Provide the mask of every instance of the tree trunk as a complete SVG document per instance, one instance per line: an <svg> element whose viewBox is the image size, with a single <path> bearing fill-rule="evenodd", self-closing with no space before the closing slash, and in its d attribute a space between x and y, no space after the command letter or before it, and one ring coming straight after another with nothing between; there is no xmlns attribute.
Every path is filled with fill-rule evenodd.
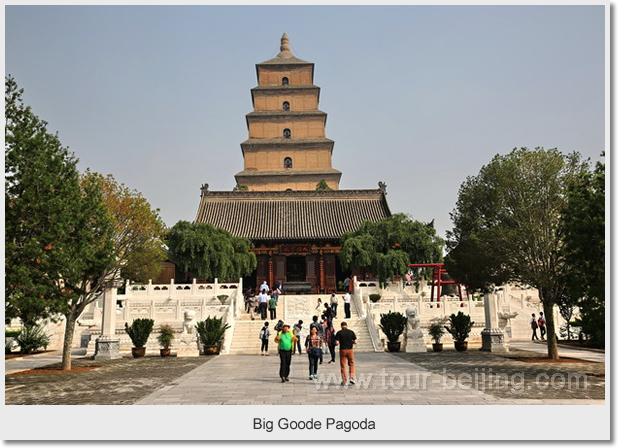
<svg viewBox="0 0 618 448"><path fill-rule="evenodd" d="M66 325L63 345L62 362L62 370L67 371L71 370L71 355L72 343L74 334L75 324L77 319L77 315L75 311L71 311L66 316Z"/></svg>
<svg viewBox="0 0 618 448"><path fill-rule="evenodd" d="M547 340L548 356L549 359L555 360L559 359L559 356L557 342L555 329L555 325L553 309L553 302L546 297L544 297L543 306L546 323L547 334L546 335Z"/></svg>

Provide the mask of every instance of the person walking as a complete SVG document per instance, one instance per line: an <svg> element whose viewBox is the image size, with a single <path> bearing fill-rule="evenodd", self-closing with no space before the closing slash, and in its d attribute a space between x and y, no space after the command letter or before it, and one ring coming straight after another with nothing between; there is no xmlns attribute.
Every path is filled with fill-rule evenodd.
<svg viewBox="0 0 618 448"><path fill-rule="evenodd" d="M351 280L350 280L349 276L346 276L345 280L343 282L343 287L345 291L349 291L349 285Z"/></svg>
<svg viewBox="0 0 618 448"><path fill-rule="evenodd" d="M268 349L268 345L270 336L269 323L267 320L264 324L264 325L260 331L259 336L260 341L261 339L261 347L260 352L262 356L269 356Z"/></svg>
<svg viewBox="0 0 618 448"><path fill-rule="evenodd" d="M534 313L533 312L530 322L531 327L532 331L532 341L537 340L539 339L537 335L537 333L538 323Z"/></svg>
<svg viewBox="0 0 618 448"><path fill-rule="evenodd" d="M259 304L259 300L257 296L253 295L250 298L250 302L249 306L250 310L250 314L251 320L255 320L255 315L258 310Z"/></svg>
<svg viewBox="0 0 618 448"><path fill-rule="evenodd" d="M282 383L288 381L289 381L290 367L292 356L292 352L294 349L294 344L299 340L289 331L291 327L287 324L284 324L281 331L276 335L275 341L278 345L280 360L280 369L279 374Z"/></svg>
<svg viewBox="0 0 618 448"><path fill-rule="evenodd" d="M335 338L335 330L332 323L331 321L327 326L325 330L325 343L329 350L332 359L328 362L329 364L335 362L336 355L335 352L336 343Z"/></svg>
<svg viewBox="0 0 618 448"><path fill-rule="evenodd" d="M281 292L279 288L275 288L272 292L272 297L276 300L274 301L278 302L278 299Z"/></svg>
<svg viewBox="0 0 618 448"><path fill-rule="evenodd" d="M264 280L262 284L260 286L260 293L263 292L268 293L270 289L268 285L266 280Z"/></svg>
<svg viewBox="0 0 618 448"><path fill-rule="evenodd" d="M322 302L321 298L318 298L317 305L315 309L315 310L319 312L321 308L322 304Z"/></svg>
<svg viewBox="0 0 618 448"><path fill-rule="evenodd" d="M299 320L296 324L295 323L292 330L294 335L294 336L298 338L300 341L301 337L303 321ZM297 344L295 345L298 349L298 354L302 354L301 344Z"/></svg>
<svg viewBox="0 0 618 448"><path fill-rule="evenodd" d="M349 292L349 291L345 293L344 300L344 306L345 318L350 320L351 316L351 296Z"/></svg>
<svg viewBox="0 0 618 448"><path fill-rule="evenodd" d="M318 316L313 316L313 321L310 325L310 333L312 329L312 328L316 328L318 335L322 336L323 338L324 334L324 328L323 324L318 321ZM323 360L323 356L321 356L320 359L320 364L322 364Z"/></svg>
<svg viewBox="0 0 618 448"><path fill-rule="evenodd" d="M323 339L322 337L318 335L316 327L312 327L310 333L307 337L305 342L306 352L308 353L309 363L309 380L317 378L318 365L318 361L322 355Z"/></svg>
<svg viewBox="0 0 618 448"><path fill-rule="evenodd" d="M274 294L270 299L268 303L269 310L270 316L270 320L275 320L277 317L276 313L277 301L274 297Z"/></svg>
<svg viewBox="0 0 618 448"><path fill-rule="evenodd" d="M539 331L540 329L541 340L545 340L546 328L546 322L542 311L539 314L538 323Z"/></svg>
<svg viewBox="0 0 618 448"><path fill-rule="evenodd" d="M342 379L341 385L343 386L347 385L346 362L349 368L349 377L351 385L356 383L355 374L355 370L353 346L358 343L355 333L347 327L347 324L344 320L341 324L341 330L338 331L335 336L335 342L340 348L340 364Z"/></svg>
<svg viewBox="0 0 618 448"><path fill-rule="evenodd" d="M331 323L334 318L334 313L332 309L329 304L330 303L324 303L324 312L323 314L327 321L331 321Z"/></svg>
<svg viewBox="0 0 618 448"><path fill-rule="evenodd" d="M261 319L264 320L267 318L267 308L269 297L266 292L262 291L259 295L258 297L259 301Z"/></svg>
<svg viewBox="0 0 618 448"><path fill-rule="evenodd" d="M333 314L333 318L336 318L337 315L338 299L335 293L332 293L330 300L331 310L332 308Z"/></svg>

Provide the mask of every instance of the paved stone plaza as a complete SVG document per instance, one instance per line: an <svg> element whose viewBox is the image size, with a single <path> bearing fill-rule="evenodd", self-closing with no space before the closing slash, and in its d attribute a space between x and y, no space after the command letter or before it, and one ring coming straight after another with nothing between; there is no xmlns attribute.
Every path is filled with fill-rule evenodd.
<svg viewBox="0 0 618 448"><path fill-rule="evenodd" d="M401 354L377 353L356 353L358 384L341 388L338 363L328 364L328 355L320 368L322 384L308 380L308 363L306 354L293 356L290 383L281 383L278 377L279 360L277 356L238 355L191 358L167 358L151 357L135 360L131 358L102 362L84 358L73 361L76 366L100 366L92 371L80 373L59 373L36 375L9 375L5 377L5 404L214 404L273 404L277 405L314 404L330 405L387 404L604 404L605 387L604 363L576 362L554 364L523 362L521 358L539 357L535 350L544 347L521 342L520 346L531 350L515 350L505 355L486 353L473 349L461 354L449 349L441 353ZM535 381L539 374L548 374L548 379L557 374L567 378L570 373L579 375L579 387L541 387ZM481 369L507 375L507 383L489 386L490 377L480 378ZM597 353L573 350L568 356L579 353L583 357L603 357ZM6 366L17 361L6 361Z"/></svg>

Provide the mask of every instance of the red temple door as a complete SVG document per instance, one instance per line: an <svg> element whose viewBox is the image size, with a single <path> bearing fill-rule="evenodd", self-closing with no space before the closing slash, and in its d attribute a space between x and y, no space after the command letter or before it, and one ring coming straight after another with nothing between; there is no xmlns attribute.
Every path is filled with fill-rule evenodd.
<svg viewBox="0 0 618 448"><path fill-rule="evenodd" d="M324 288L326 293L330 293L336 291L337 287L336 282L336 262L335 255L324 255L324 265L325 283Z"/></svg>
<svg viewBox="0 0 618 448"><path fill-rule="evenodd" d="M272 289L278 286L279 283L284 283L286 280L286 260L285 256L275 256L274 259L274 284L272 285Z"/></svg>
<svg viewBox="0 0 618 448"><path fill-rule="evenodd" d="M312 291L310 291L314 294L318 292L319 285L318 284L319 268L318 255L310 255L306 257L306 281L311 283Z"/></svg>

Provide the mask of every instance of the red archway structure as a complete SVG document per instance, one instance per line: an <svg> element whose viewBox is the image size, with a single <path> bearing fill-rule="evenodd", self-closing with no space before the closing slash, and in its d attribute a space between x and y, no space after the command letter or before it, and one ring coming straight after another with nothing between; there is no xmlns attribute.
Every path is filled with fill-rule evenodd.
<svg viewBox="0 0 618 448"><path fill-rule="evenodd" d="M440 300L440 295L443 285L450 284L454 284L457 288L460 301L463 301L463 297L462 293L461 284L456 282L452 280L444 280L442 276L448 272L444 268L444 263L428 263L426 264L409 264L408 267L412 268L423 267L427 267L432 268L431 295L431 301L434 302L434 291L437 287L437 292L435 296L438 303ZM466 290L466 294L468 294L467 289Z"/></svg>

